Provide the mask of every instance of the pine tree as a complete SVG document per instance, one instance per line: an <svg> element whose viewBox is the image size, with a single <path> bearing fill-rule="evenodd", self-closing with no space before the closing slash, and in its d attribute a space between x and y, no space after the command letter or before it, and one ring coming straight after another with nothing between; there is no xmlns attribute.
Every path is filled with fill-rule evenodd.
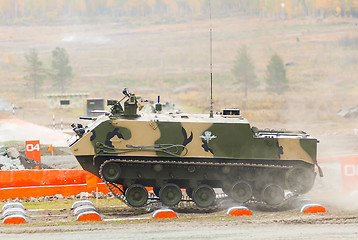
<svg viewBox="0 0 358 240"><path fill-rule="evenodd" d="M276 93L281 94L287 90L288 90L289 86L289 82L286 76L286 70L282 60L279 55L275 54L271 57L269 64L267 65L266 72L266 78L265 78L268 88L269 91L272 91Z"/></svg>
<svg viewBox="0 0 358 240"><path fill-rule="evenodd" d="M249 55L248 55L246 46L242 46L238 51L232 70L232 73L236 79L239 84L244 86L245 96L246 99L247 97L249 88L254 88L256 87L258 82L256 81L255 68L253 64Z"/></svg>
<svg viewBox="0 0 358 240"><path fill-rule="evenodd" d="M46 76L46 70L42 67L43 63L39 60L38 53L36 49L32 49L28 54L25 54L25 58L27 62L28 66L26 66L25 71L27 73L24 77L29 83L32 87L35 99L37 98L38 92L39 92L44 79Z"/></svg>
<svg viewBox="0 0 358 240"><path fill-rule="evenodd" d="M53 75L53 79L55 82L56 87L60 88L61 93L64 93L67 80L72 79L73 75L72 74L72 68L70 65L68 54L64 48L56 47L56 48L52 53L52 61Z"/></svg>

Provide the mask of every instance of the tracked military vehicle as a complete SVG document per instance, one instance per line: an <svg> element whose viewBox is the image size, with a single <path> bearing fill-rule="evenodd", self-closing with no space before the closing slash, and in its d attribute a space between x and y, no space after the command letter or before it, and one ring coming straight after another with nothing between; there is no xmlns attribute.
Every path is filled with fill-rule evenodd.
<svg viewBox="0 0 358 240"><path fill-rule="evenodd" d="M84 127L80 124L72 124L76 134L69 140L70 148L83 168L103 179L111 190L121 199L131 206L136 207L146 206L148 199L147 187L152 187L158 201L167 206L176 206L182 199L183 193L200 208L206 208L215 204L216 193L214 189L222 191L235 202L244 203L250 201L258 201L273 206L281 204L285 198L285 191L289 191L296 195L306 193L312 188L315 178L315 165L319 169L316 158L317 140L304 132L261 130L250 126L249 122L240 115L240 111L236 109L227 109L214 115L190 115L179 113L162 113L162 105L158 102L149 113L141 109L140 103L136 96L125 89L122 101L111 100L107 103L112 106L111 111L93 120L88 126Z"/></svg>

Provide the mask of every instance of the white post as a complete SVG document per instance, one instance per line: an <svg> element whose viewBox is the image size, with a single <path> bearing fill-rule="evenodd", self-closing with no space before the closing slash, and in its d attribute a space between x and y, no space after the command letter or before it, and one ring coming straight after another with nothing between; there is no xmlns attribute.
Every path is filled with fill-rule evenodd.
<svg viewBox="0 0 358 240"><path fill-rule="evenodd" d="M55 115L53 113L53 130L55 130Z"/></svg>

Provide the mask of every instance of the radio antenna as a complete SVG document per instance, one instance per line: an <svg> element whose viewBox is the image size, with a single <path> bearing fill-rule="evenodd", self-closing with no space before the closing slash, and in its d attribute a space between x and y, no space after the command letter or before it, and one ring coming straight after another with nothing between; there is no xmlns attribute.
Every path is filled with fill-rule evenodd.
<svg viewBox="0 0 358 240"><path fill-rule="evenodd" d="M210 118L213 118L213 70L212 65L213 67L212 60L212 24L211 7L211 0L209 0L209 6L210 24Z"/></svg>

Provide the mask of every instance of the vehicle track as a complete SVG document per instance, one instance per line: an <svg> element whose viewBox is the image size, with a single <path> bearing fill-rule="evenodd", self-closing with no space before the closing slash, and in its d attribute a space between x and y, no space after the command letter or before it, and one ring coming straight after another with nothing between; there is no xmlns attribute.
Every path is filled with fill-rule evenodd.
<svg viewBox="0 0 358 240"><path fill-rule="evenodd" d="M237 163L226 163L200 162L180 161L148 160L139 160L117 159L110 159L101 164L99 172L101 178L115 197L125 204L131 207L128 203L125 196L125 191L117 184L113 182L107 181L103 175L103 167L108 163L137 164L145 165L162 164L180 166L189 166L191 165L209 167L235 166L246 167L259 167L283 169L289 169L294 166L271 165L265 164ZM238 205L238 203L234 203L225 193L216 193L216 199L213 205L205 208L199 207L196 204L189 196L183 195L181 200L177 205L169 207L172 209L179 212L211 212L221 210L226 207L232 205ZM271 206L264 202L256 199L254 197L244 204L241 204L252 206L269 211L279 211L290 208L292 204L299 196L298 194L288 193L281 204L275 206ZM165 207L165 206L154 193L149 193L148 200L146 204L140 207L134 207L137 209L145 210L148 212Z"/></svg>

